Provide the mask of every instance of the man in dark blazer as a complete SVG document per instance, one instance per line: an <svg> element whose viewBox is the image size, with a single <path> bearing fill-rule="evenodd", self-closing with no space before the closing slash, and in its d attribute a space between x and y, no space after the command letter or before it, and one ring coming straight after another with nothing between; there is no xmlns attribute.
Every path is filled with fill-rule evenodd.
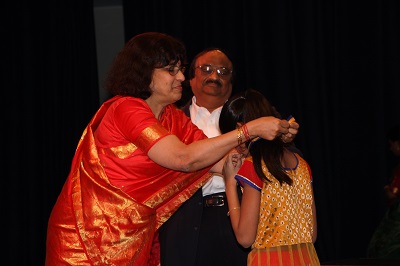
<svg viewBox="0 0 400 266"><path fill-rule="evenodd" d="M227 214L228 208L225 192L225 186L222 175L216 175L179 208L177 212L160 228L159 237L161 253L161 266L211 266L215 265L222 266L242 266L247 264L247 256L249 249L244 249L237 242ZM193 96L182 109L192 120L209 137L220 135L218 123L221 109L232 93L233 65L227 54L220 49L211 48L203 51L196 55L189 68L189 81Z"/></svg>

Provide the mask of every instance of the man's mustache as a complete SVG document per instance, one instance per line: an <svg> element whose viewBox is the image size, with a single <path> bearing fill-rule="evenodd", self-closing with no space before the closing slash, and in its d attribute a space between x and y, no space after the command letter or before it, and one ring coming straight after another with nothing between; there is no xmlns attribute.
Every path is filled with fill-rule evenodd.
<svg viewBox="0 0 400 266"><path fill-rule="evenodd" d="M206 80L204 84L207 85L205 84L209 84L213 83L221 87L222 85L222 84L219 80L215 80L210 79Z"/></svg>

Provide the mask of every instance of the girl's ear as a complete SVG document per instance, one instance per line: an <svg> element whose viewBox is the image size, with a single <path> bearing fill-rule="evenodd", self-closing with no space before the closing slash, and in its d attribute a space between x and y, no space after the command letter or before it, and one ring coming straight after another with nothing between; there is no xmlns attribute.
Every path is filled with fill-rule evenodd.
<svg viewBox="0 0 400 266"><path fill-rule="evenodd" d="M236 125L237 129L238 128L242 126L242 123L241 122L237 122Z"/></svg>

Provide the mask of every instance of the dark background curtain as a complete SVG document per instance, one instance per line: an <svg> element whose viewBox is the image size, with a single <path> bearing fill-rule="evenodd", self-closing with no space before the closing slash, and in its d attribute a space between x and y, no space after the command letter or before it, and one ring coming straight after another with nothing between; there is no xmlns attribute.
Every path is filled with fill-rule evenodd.
<svg viewBox="0 0 400 266"><path fill-rule="evenodd" d="M290 0L274 1L165 1L150 0L146 1L123 1L125 40L145 31L161 31L179 38L187 45L189 61L198 52L209 46L218 46L228 51L234 60L236 72L234 91L252 87L262 91L284 116L292 114L301 126L296 142L313 169L314 187L318 218L318 230L317 251L322 262L365 257L368 243L386 208L383 186L388 180L394 159L388 149L386 130L394 124L399 123L400 81L400 9L398 1L294 1ZM44 265L47 220L68 173L72 157L81 134L99 105L99 94L92 1L51 1L39 3L24 0L5 5L3 12L9 14L2 17L3 53L3 133L5 130L3 161L6 170L3 176L6 211L7 256L14 265Z"/></svg>
<svg viewBox="0 0 400 266"><path fill-rule="evenodd" d="M26 265L35 266L44 265L47 220L69 171L72 157L83 130L99 106L95 41L93 15L93 3L89 1L21 1L8 1L3 10L2 22L3 64L2 86L3 132L3 164L6 170L2 175L3 185L1 194L4 195L7 213L3 213L3 231L7 237L4 243L3 262L9 265Z"/></svg>

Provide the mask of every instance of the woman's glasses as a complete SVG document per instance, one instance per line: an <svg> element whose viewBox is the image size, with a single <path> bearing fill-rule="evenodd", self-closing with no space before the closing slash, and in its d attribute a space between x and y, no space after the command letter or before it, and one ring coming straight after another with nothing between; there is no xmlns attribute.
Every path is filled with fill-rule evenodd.
<svg viewBox="0 0 400 266"><path fill-rule="evenodd" d="M171 65L161 68L167 71L168 71L171 76L175 76L180 70L183 74L185 72L186 68L186 66L182 65L178 66L174 65Z"/></svg>

